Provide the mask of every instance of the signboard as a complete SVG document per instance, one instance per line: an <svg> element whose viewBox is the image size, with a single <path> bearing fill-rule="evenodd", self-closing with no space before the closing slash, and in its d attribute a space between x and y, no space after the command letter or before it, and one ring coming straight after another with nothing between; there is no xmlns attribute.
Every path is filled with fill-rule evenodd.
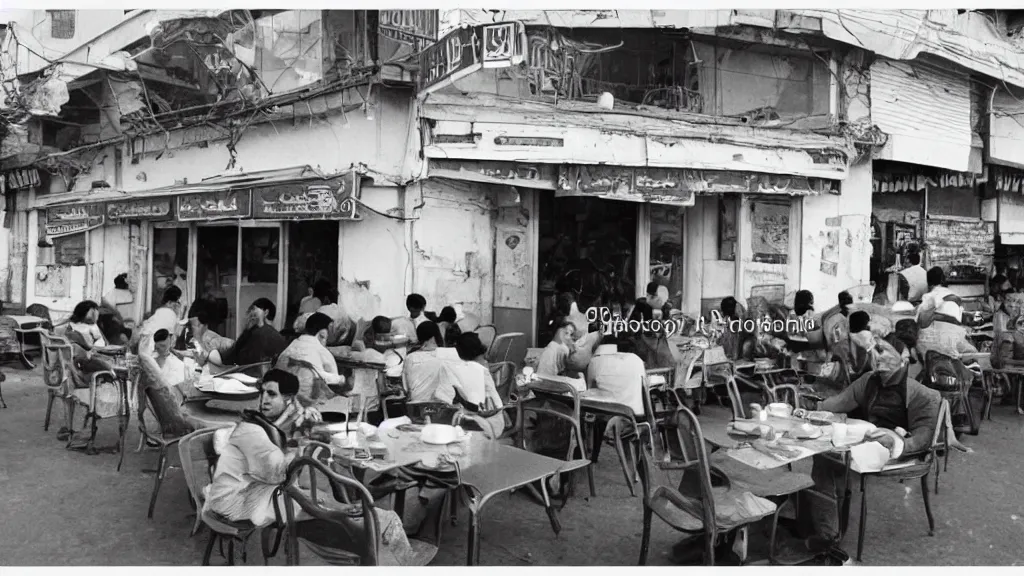
<svg viewBox="0 0 1024 576"><path fill-rule="evenodd" d="M379 10L378 15L378 34L382 37L398 43L412 46L415 52L419 52L437 40L438 28L438 10Z"/></svg>
<svg viewBox="0 0 1024 576"><path fill-rule="evenodd" d="M565 166L560 169L559 180L556 196L597 196L611 199L688 206L694 205L694 194L731 193L806 195L829 193L837 190L837 184L831 180L793 176L725 171L706 171L682 169L633 168L600 166Z"/></svg>
<svg viewBox="0 0 1024 576"><path fill-rule="evenodd" d="M101 205L77 205L73 206L60 206L47 209L46 215L45 236L55 238L84 232L102 226L104 222L104 214Z"/></svg>
<svg viewBox="0 0 1024 576"><path fill-rule="evenodd" d="M33 167L9 171L3 175L4 185L7 190L16 190L40 186L41 182L39 171Z"/></svg>
<svg viewBox="0 0 1024 576"><path fill-rule="evenodd" d="M927 222L925 243L930 266L938 266L947 269L952 266L981 268L986 270L991 266L995 251L995 224L981 220L957 219L941 219L932 217ZM951 274L947 270L947 277Z"/></svg>
<svg viewBox="0 0 1024 576"><path fill-rule="evenodd" d="M194 194L178 196L177 201L178 221L186 221L224 219L236 219L249 218L251 214L251 190L243 191L226 191L211 193Z"/></svg>
<svg viewBox="0 0 1024 576"><path fill-rule="evenodd" d="M507 185L551 190L555 189L557 178L557 166L548 164L527 164L508 162L486 161L438 160L431 159L428 174L432 177L439 177Z"/></svg>
<svg viewBox="0 0 1024 576"><path fill-rule="evenodd" d="M106 214L108 219L113 220L163 220L171 218L172 207L170 198L157 198L153 199L138 199L127 201L111 202L107 204Z"/></svg>
<svg viewBox="0 0 1024 576"><path fill-rule="evenodd" d="M354 193L359 177L354 172L344 176L324 181L286 184L253 190L253 214L255 218L279 220L300 219L361 220L362 216L357 213L357 199Z"/></svg>
<svg viewBox="0 0 1024 576"><path fill-rule="evenodd" d="M439 89L443 83L449 83L484 68L507 68L521 63L525 58L526 42L525 27L519 22L507 22L482 26L462 28L453 31L437 42L421 52L419 61L420 67L419 85L422 92L429 92Z"/></svg>

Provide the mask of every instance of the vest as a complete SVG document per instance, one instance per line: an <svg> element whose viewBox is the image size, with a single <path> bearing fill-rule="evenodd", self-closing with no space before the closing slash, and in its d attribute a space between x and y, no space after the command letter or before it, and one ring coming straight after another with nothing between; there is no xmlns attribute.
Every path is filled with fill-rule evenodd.
<svg viewBox="0 0 1024 576"><path fill-rule="evenodd" d="M908 301L913 302L920 301L924 295L928 291L927 274L923 267L919 265L914 265L903 270L899 273L906 279L909 286L908 295Z"/></svg>
<svg viewBox="0 0 1024 576"><path fill-rule="evenodd" d="M893 430L899 427L907 429L909 425L909 419L906 405L907 383L905 371L899 382L891 386L886 387L882 385L881 378L877 373L871 377L871 384L874 389L867 407L867 420L878 427Z"/></svg>

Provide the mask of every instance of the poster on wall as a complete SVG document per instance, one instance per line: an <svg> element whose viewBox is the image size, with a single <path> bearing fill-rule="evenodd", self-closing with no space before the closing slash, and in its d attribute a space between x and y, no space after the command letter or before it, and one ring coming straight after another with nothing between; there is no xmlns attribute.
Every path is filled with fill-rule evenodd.
<svg viewBox="0 0 1024 576"><path fill-rule="evenodd" d="M47 266L36 266L36 273L35 294L40 297L61 298L66 298L70 296L70 268L59 265L51 265Z"/></svg>
<svg viewBox="0 0 1024 576"><path fill-rule="evenodd" d="M525 229L499 228L495 254L495 299L494 306L530 310L532 302L532 252Z"/></svg>
<svg viewBox="0 0 1024 576"><path fill-rule="evenodd" d="M784 265L788 263L788 255L790 244L790 205L781 203L755 202L751 204L752 234L751 232L753 258L755 262Z"/></svg>

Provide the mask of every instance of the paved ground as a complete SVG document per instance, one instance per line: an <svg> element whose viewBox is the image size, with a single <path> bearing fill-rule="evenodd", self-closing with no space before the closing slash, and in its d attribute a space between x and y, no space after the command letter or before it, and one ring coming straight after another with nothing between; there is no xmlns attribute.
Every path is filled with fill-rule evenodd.
<svg viewBox="0 0 1024 576"><path fill-rule="evenodd" d="M5 565L199 565L206 536L188 537L191 523L185 485L179 470L172 470L165 481L153 521L145 518L153 477L141 471L154 465L155 453L129 453L121 473L115 472L116 456L69 453L55 437L57 425L44 434L45 393L39 375L4 366L8 379L1 385L9 408L0 412L0 564ZM878 565L1024 565L1024 420L1006 407L995 407L992 422L986 422L979 437L967 438L975 454L954 454L933 503L938 530L930 538L918 487L879 482L873 485L864 563ZM562 534L555 538L542 509L520 494L494 499L484 515L481 561L493 565L635 565L640 541L642 514L639 498L631 498L610 449L597 468L598 497L588 500L579 495L561 512ZM447 529L435 564L456 565L465 563L465 518L455 527ZM670 529L655 520L649 564L672 564L671 547L678 539ZM113 442L117 425L101 424L101 444ZM856 519L845 544L848 550L855 549ZM258 563L255 547L250 548L249 563ZM128 436L132 449L137 442L137 431Z"/></svg>

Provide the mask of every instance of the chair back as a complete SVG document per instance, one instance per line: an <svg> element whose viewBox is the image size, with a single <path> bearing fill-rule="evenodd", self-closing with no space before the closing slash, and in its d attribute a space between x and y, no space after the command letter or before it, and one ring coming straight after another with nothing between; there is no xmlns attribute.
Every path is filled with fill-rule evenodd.
<svg viewBox="0 0 1024 576"><path fill-rule="evenodd" d="M289 543L292 553L288 555L298 565L298 540L302 540L310 550L329 564L373 566L378 564L381 539L379 521L370 492L360 483L354 479L338 474L325 464L312 457L303 456L291 465L288 474L289 479L284 488ZM314 488L307 493L290 481L308 468L311 477L318 472L326 478L335 499L338 503L354 500L351 504L334 504L329 508L321 505ZM295 523L295 504L313 520ZM339 535L344 535L348 545L345 549L336 548ZM354 520L362 519L361 525Z"/></svg>
<svg viewBox="0 0 1024 576"><path fill-rule="evenodd" d="M417 402L406 404L406 411L409 418L414 422L425 422L428 417L431 423L451 425L460 408L443 402Z"/></svg>
<svg viewBox="0 0 1024 576"><path fill-rule="evenodd" d="M311 374L312 388L310 392L310 399L315 400L332 395L325 381L321 376L319 372L310 362L292 357L288 357L288 367L289 371L298 376L301 371L307 371Z"/></svg>
<svg viewBox="0 0 1024 576"><path fill-rule="evenodd" d="M482 344L489 349L494 342L497 336L496 326L492 325L483 325L476 327L474 331L478 336Z"/></svg>
<svg viewBox="0 0 1024 576"><path fill-rule="evenodd" d="M489 365L489 370L494 380L497 391L504 405L508 403L513 392L513 385L515 380L516 370L515 364L511 362L498 362Z"/></svg>
<svg viewBox="0 0 1024 576"><path fill-rule="evenodd" d="M193 428L182 416L178 410L177 398L167 388L149 385L144 385L145 407L155 419L160 430L160 439L165 441L180 438L192 432ZM145 428L142 410L141 409L138 418L141 434L155 440Z"/></svg>
<svg viewBox="0 0 1024 576"><path fill-rule="evenodd" d="M73 362L74 351L70 342L64 337L52 335L43 329L36 329L31 331L39 334L42 346L43 376L44 383L47 387L60 390L60 394L69 394L74 387Z"/></svg>
<svg viewBox="0 0 1024 576"><path fill-rule="evenodd" d="M486 356L488 362L503 362L507 361L512 348L520 338L525 338L525 334L521 332L512 332L499 335L493 340L489 346Z"/></svg>
<svg viewBox="0 0 1024 576"><path fill-rule="evenodd" d="M178 448L182 470L184 474L186 483L198 511L202 511L205 501L205 488L212 483L214 473L219 456L215 453L214 444L214 434L218 428L207 428L190 433L179 440Z"/></svg>
<svg viewBox="0 0 1024 576"><path fill-rule="evenodd" d="M581 404L578 392L568 378L558 376L538 375L539 379L527 382L523 387L525 394L534 396L526 400L521 398L517 405L517 423L520 428L518 434L521 441L520 448L526 448L525 443L526 437L524 428L526 420L525 413L543 414L565 422L571 427L568 449L565 460L572 460L577 446L583 446L585 441L582 431ZM553 409L544 405L545 401L550 399L560 403L571 402L567 410Z"/></svg>
<svg viewBox="0 0 1024 576"><path fill-rule="evenodd" d="M0 354L14 354L19 352L20 348L18 343L17 332L20 328L19 322L8 316L0 316Z"/></svg>
<svg viewBox="0 0 1024 576"><path fill-rule="evenodd" d="M666 447L665 452L670 455L667 461L655 458L650 446L645 443L640 444L640 474L645 506L650 506L656 492L669 492L675 504L703 522L705 529L711 531L710 537L713 541L717 532L715 504L712 489L711 468L701 427L695 415L686 406L680 406L666 425L667 437L677 442L678 452ZM677 481L672 477L671 472L680 472L683 476Z"/></svg>

